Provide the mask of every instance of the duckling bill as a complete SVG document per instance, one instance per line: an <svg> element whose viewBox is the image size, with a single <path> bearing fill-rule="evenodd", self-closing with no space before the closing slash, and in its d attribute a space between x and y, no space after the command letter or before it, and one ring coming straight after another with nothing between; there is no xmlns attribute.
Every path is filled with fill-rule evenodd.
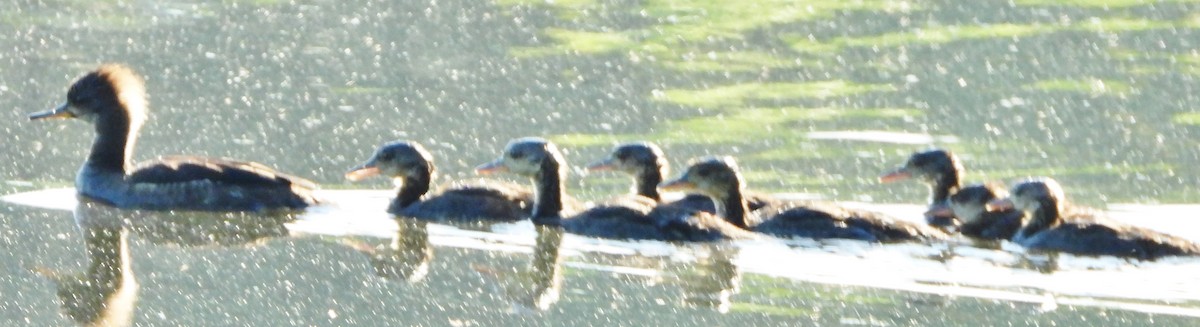
<svg viewBox="0 0 1200 327"><path fill-rule="evenodd" d="M66 102L50 110L29 114L29 120L45 120L55 118L77 118L92 124L96 131L91 151L78 173L75 182L78 194L121 208L160 210L250 211L304 208L318 202L312 193L317 185L308 180L278 172L262 164L231 159L190 156L171 156L145 162L135 166L130 163L138 132L146 119L147 111L144 81L130 68L117 64L106 64L78 79L69 89Z"/></svg>

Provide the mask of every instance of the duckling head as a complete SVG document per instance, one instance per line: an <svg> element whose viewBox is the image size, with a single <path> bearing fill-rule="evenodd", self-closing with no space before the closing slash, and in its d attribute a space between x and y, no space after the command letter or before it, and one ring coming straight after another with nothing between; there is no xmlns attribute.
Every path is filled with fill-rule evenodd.
<svg viewBox="0 0 1200 327"><path fill-rule="evenodd" d="M636 142L618 145L612 151L609 158L593 163L587 167L587 171L618 171L636 176L641 176L650 172L657 172L661 175L669 174L669 165L662 150L653 143L645 142Z"/></svg>
<svg viewBox="0 0 1200 327"><path fill-rule="evenodd" d="M948 208L953 212L954 217L966 223L971 223L982 219L983 213L987 211L987 207L988 203L1004 196L1007 194L996 194L999 192L1003 193L1003 191L994 190L990 187L983 185L971 185L963 188L949 198Z"/></svg>
<svg viewBox="0 0 1200 327"><path fill-rule="evenodd" d="M745 184L735 160L731 157L725 156L723 157L708 157L694 161L680 177L663 183L659 186L665 190L693 190L699 193L715 198L725 198L734 191L740 191Z"/></svg>
<svg viewBox="0 0 1200 327"><path fill-rule="evenodd" d="M561 176L566 171L562 170L561 164L564 160L561 153L554 144L545 139L536 137L526 137L524 138L516 139L508 143L500 157L490 162L477 167L476 172L480 174L489 174L499 172L508 172L519 175L533 177L539 176L540 174L554 172Z"/></svg>
<svg viewBox="0 0 1200 327"><path fill-rule="evenodd" d="M379 175L400 179L428 179L435 170L430 153L418 143L410 141L396 141L384 145L377 149L370 159L361 165L350 170L344 175L348 180L359 181L372 176Z"/></svg>
<svg viewBox="0 0 1200 327"><path fill-rule="evenodd" d="M915 153L909 158L903 166L891 172L885 174L880 177L880 181L886 183L907 179L916 179L933 184L951 174L955 174L963 170L962 165L955 155L948 151L940 149L934 149L932 150Z"/></svg>

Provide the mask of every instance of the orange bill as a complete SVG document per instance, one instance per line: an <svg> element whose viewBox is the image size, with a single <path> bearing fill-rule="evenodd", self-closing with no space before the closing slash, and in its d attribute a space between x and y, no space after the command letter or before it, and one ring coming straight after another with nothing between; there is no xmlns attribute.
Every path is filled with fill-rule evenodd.
<svg viewBox="0 0 1200 327"><path fill-rule="evenodd" d="M476 167L476 173L481 175L485 175L503 172L507 172L508 169L500 158L496 160Z"/></svg>
<svg viewBox="0 0 1200 327"><path fill-rule="evenodd" d="M885 174L879 177L879 181L882 183L889 183L907 179L911 177L911 173L903 169L898 169L898 170Z"/></svg>
<svg viewBox="0 0 1200 327"><path fill-rule="evenodd" d="M676 179L664 183L659 185L660 188L664 190L672 191L687 190L695 188L695 184L691 182L687 181L683 179Z"/></svg>
<svg viewBox="0 0 1200 327"><path fill-rule="evenodd" d="M931 208L923 214L927 217L954 218L953 212L950 207L942 206L935 206L937 207Z"/></svg>
<svg viewBox="0 0 1200 327"><path fill-rule="evenodd" d="M379 168L374 166L365 166L365 165L353 169L345 174L345 179L356 182L374 176L381 174Z"/></svg>

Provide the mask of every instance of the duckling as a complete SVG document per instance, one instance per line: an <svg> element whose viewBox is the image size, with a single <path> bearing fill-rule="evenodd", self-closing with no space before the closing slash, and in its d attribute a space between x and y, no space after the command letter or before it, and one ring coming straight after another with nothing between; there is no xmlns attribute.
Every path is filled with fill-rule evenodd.
<svg viewBox="0 0 1200 327"><path fill-rule="evenodd" d="M670 170L668 161L662 150L655 144L648 142L634 142L618 145L612 151L610 157L593 163L586 167L589 172L610 171L617 171L634 176L634 188L635 194L657 201L658 206L672 206L681 208L715 213L715 207L708 197L698 194L686 194L683 198L670 202L664 202L658 187ZM776 201L768 196L757 194L748 194L749 210L754 211Z"/></svg>
<svg viewBox="0 0 1200 327"><path fill-rule="evenodd" d="M283 209L301 209L319 202L313 195L316 184L307 180L278 172L262 164L223 158L211 158L192 156L168 156L133 166L130 162L138 132L147 117L144 81L131 69L119 64L106 64L80 78L71 86L65 103L53 109L28 115L31 121L53 118L77 118L93 124L96 134L90 154L76 176L75 184L78 194L121 208L160 210L244 211L265 211Z"/></svg>
<svg viewBox="0 0 1200 327"><path fill-rule="evenodd" d="M507 172L532 178L536 186L535 201L532 217L534 224L562 226L565 231L575 234L602 238L677 241L710 241L755 238L753 234L741 230L712 215L697 211L690 211L656 207L654 200L645 197L633 198L616 203L597 206L573 215L573 208L564 205L565 192L563 184L566 164L556 145L542 138L528 137L510 141L501 157L478 167L477 172L484 174Z"/></svg>
<svg viewBox="0 0 1200 327"><path fill-rule="evenodd" d="M491 182L487 184L473 185L459 184L433 195L425 196L430 187L436 169L431 154L417 142L409 141L397 141L383 145L363 164L350 170L345 176L348 180L359 181L369 177L382 174L393 178L399 186L397 192L388 209L389 213L412 218L440 221L515 221L528 218L532 210L533 193L518 186Z"/></svg>
<svg viewBox="0 0 1200 327"><path fill-rule="evenodd" d="M1067 209L1064 193L1058 182L1050 178L1036 178L1021 182L1012 187L1010 197L989 202L988 207L993 210L1012 208L1024 211L1030 218L1011 240L1031 250L1064 252L1083 255L1108 255L1150 260L1168 256L1191 256L1200 254L1200 244L1183 238L1103 219L1065 219L1063 214Z"/></svg>
<svg viewBox="0 0 1200 327"><path fill-rule="evenodd" d="M960 160L950 151L939 149L934 149L912 154L903 166L880 177L881 183L889 183L912 178L927 183L930 188L929 213L949 214L949 210L939 210L946 208L950 195L958 191L962 186L961 176L964 170ZM950 216L934 216L926 215L927 221L930 225L947 228L951 228L961 223Z"/></svg>
<svg viewBox="0 0 1200 327"><path fill-rule="evenodd" d="M694 190L706 195L714 201L718 214L736 226L756 232L785 238L802 237L817 239L836 238L853 239L877 242L887 242L944 238L945 234L928 226L894 219L880 214L843 208L834 204L814 202L785 204L765 207L753 213L749 211L744 196L744 180L733 157L711 157L695 161L682 176L661 185L665 190Z"/></svg>
<svg viewBox="0 0 1200 327"><path fill-rule="evenodd" d="M989 202L1007 195L1006 191L987 185L970 185L963 187L948 198L948 206L941 206L933 208L926 216L954 217L962 222L959 230L962 234L975 239L986 241L1011 239L1022 226L1024 213L1018 210L1008 209L990 211L985 207ZM933 212L938 210L942 212Z"/></svg>

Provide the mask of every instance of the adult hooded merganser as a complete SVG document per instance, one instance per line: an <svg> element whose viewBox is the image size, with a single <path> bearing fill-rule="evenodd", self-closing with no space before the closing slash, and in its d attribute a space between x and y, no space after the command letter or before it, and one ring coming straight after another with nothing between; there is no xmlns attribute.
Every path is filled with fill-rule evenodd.
<svg viewBox="0 0 1200 327"><path fill-rule="evenodd" d="M616 239L632 239L674 241L709 241L754 238L753 234L741 230L712 215L701 212L656 207L654 200L643 197L639 200L632 198L616 203L593 207L578 214L571 215L572 208L564 206L565 193L563 183L566 172L566 165L562 155L554 144L542 138L530 137L513 140L508 144L500 158L478 167L477 172L484 174L504 171L533 178L536 188L532 220L537 224L562 226L565 231L580 235Z"/></svg>
<svg viewBox="0 0 1200 327"><path fill-rule="evenodd" d="M666 190L695 190L712 198L720 215L736 226L757 232L782 237L804 237L816 239L835 238L854 239L878 242L887 242L945 238L945 234L926 225L893 219L880 214L843 208L834 204L817 202L791 203L768 206L751 213L744 198L744 180L733 157L712 157L694 161L683 175L662 185Z"/></svg>
<svg viewBox="0 0 1200 327"><path fill-rule="evenodd" d="M1007 195L1006 191L994 188L992 185L970 185L963 187L948 198L948 206L931 209L931 211L940 210L944 212L930 212L927 216L953 217L962 222L960 228L961 234L980 240L1007 240L1012 238L1023 224L1024 212L1010 208L990 211L985 207L989 202Z"/></svg>
<svg viewBox="0 0 1200 327"><path fill-rule="evenodd" d="M67 95L67 102L52 110L30 114L30 120L53 118L77 118L94 124L96 133L91 153L78 172L75 183L78 194L110 204L116 207L158 210L257 211L304 208L317 202L311 193L317 186L308 180L280 173L261 164L227 159L186 156L164 157L132 167L130 161L137 134L147 115L144 82L132 69L117 64L106 64L78 79L71 87Z"/></svg>
<svg viewBox="0 0 1200 327"><path fill-rule="evenodd" d="M368 161L345 174L346 178L352 181L358 181L371 176L380 175L392 177L399 186L396 196L389 207L387 212L397 215L427 220L446 221L515 221L528 218L532 210L533 196L531 192L516 186L489 182L488 184L472 185L462 184L453 186L438 193L421 199L428 191L436 169L433 163L431 154L418 143L410 141L399 141L382 145Z"/></svg>
<svg viewBox="0 0 1200 327"><path fill-rule="evenodd" d="M914 153L903 166L880 177L880 182L887 183L913 178L927 183L930 188L929 213L949 214L945 209L948 205L947 201L951 195L962 187L961 177L963 172L963 167L959 159L952 153L946 150L937 149ZM941 227L952 227L961 223L951 216L941 215L926 215L927 221L930 225Z"/></svg>
<svg viewBox="0 0 1200 327"><path fill-rule="evenodd" d="M702 194L686 194L683 198L665 203L658 189L659 185L669 173L669 163L663 151L655 144L648 142L633 142L619 145L614 148L608 158L592 163L586 169L591 172L606 171L617 171L634 176L634 188L635 194L657 201L658 206L670 206L684 209L699 210L715 214L715 207L712 200ZM755 210L776 201L767 196L756 194L747 194L747 200L751 211Z"/></svg>
<svg viewBox="0 0 1200 327"><path fill-rule="evenodd" d="M1029 249L1055 251L1086 255L1109 255L1153 260L1164 256L1181 255L1200 255L1200 244L1183 238L1102 219L1065 219L1063 214L1067 209L1063 190L1055 180L1048 178L1037 178L1018 183L1012 188L1010 198L990 201L988 205L989 209L1000 209L1013 208L1026 212L1031 218L1011 240Z"/></svg>

